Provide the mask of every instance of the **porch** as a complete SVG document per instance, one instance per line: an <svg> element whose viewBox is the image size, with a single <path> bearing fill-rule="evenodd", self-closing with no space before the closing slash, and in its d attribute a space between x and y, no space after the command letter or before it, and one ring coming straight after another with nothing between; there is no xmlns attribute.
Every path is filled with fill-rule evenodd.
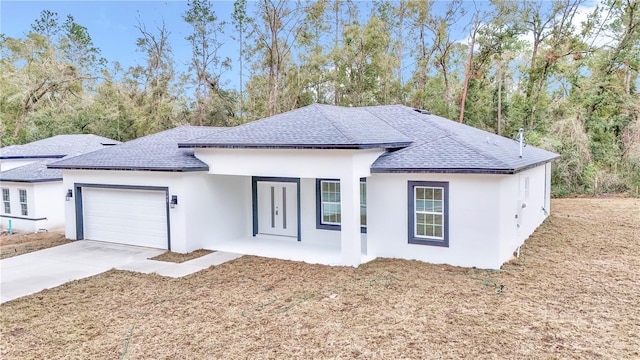
<svg viewBox="0 0 640 360"><path fill-rule="evenodd" d="M196 149L196 156L210 165L210 182L216 204L226 204L220 207L202 206L219 223L215 227L216 239L203 244L206 248L244 254L331 265L356 266L372 259L366 255L366 235L362 234L363 208L361 180L369 176L371 163L381 154L381 150L371 150L235 149Z"/></svg>
<svg viewBox="0 0 640 360"><path fill-rule="evenodd" d="M210 250L230 252L241 254L295 261L299 261L314 264L320 264L334 266L343 264L340 244L320 243L300 241L296 241L286 237L260 235L253 237L244 237L216 243ZM376 258L366 254L366 242L363 241L360 259L360 263L366 263Z"/></svg>

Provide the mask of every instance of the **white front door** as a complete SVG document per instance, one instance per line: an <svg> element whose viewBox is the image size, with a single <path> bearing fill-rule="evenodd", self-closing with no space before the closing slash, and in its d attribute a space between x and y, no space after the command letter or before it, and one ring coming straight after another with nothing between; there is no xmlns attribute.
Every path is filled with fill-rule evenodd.
<svg viewBox="0 0 640 360"><path fill-rule="evenodd" d="M297 184L289 182L280 182L260 181L257 183L258 233L265 234L297 237L298 231L298 223Z"/></svg>

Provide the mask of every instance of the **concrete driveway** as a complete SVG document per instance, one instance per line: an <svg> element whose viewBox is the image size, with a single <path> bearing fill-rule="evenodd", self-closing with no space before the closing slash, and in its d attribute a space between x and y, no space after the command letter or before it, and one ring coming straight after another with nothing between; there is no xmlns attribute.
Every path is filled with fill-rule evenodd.
<svg viewBox="0 0 640 360"><path fill-rule="evenodd" d="M5 302L61 285L67 282L92 276L113 269L119 269L143 273L152 273L175 278L182 277L213 266L219 265L242 256L236 253L217 251L195 259L181 263L172 263L147 259L167 251L163 250L87 240L80 240L67 244L1 260L0 265L0 304Z"/></svg>
<svg viewBox="0 0 640 360"><path fill-rule="evenodd" d="M129 263L142 261L165 252L163 250L84 240L59 246L1 260L0 265L0 297L1 303L61 285L67 282L95 275Z"/></svg>

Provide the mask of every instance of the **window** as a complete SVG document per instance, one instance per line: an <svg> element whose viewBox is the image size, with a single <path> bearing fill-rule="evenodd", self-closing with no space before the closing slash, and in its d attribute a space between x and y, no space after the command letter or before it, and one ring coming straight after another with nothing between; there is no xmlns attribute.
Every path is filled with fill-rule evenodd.
<svg viewBox="0 0 640 360"><path fill-rule="evenodd" d="M361 226L366 228L367 221L366 206L366 182L363 180L361 180L360 185L360 216Z"/></svg>
<svg viewBox="0 0 640 360"><path fill-rule="evenodd" d="M28 216L27 196L27 191L24 189L19 189L19 197L21 208L21 214L24 216Z"/></svg>
<svg viewBox="0 0 640 360"><path fill-rule="evenodd" d="M341 221L340 196L340 181L321 181L321 192L322 196L321 205L321 224L330 225L340 225Z"/></svg>
<svg viewBox="0 0 640 360"><path fill-rule="evenodd" d="M6 214L10 214L11 212L10 194L10 190L7 188L2 188L2 198L4 206L4 213Z"/></svg>
<svg viewBox="0 0 640 360"><path fill-rule="evenodd" d="M340 230L341 218L341 204L340 181L336 179L316 179L316 193L317 229ZM366 182L363 177L360 181L360 210L361 232L366 233Z"/></svg>
<svg viewBox="0 0 640 360"><path fill-rule="evenodd" d="M410 181L408 185L409 222L409 233L408 235L409 243L416 244L442 246L448 247L448 182L434 182Z"/></svg>

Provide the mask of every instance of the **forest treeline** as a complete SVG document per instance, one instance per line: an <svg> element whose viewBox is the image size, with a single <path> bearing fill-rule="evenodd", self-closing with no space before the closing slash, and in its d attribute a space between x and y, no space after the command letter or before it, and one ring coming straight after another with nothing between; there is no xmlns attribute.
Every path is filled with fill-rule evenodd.
<svg viewBox="0 0 640 360"><path fill-rule="evenodd" d="M123 69L115 59L107 59L93 43L89 31L69 15L64 18L46 9L22 38L0 35L0 133L3 146L31 141L63 133L92 133L124 141L184 124L232 126L314 103L354 106L385 104L404 104L511 138L524 127L527 143L562 154L554 164L552 177L555 195L585 192L637 191L640 181L640 98L638 94L640 61L640 0L603 0L596 4L582 0L469 2L421 0L359 2L343 0L293 1L262 0L255 2L235 0L233 14L219 14L213 0L190 0L182 17L192 31L184 40L191 44L192 56L188 70L177 71L167 26L137 23L137 49L145 56L142 63ZM232 86L222 81L222 74L233 74L238 85Z"/></svg>

